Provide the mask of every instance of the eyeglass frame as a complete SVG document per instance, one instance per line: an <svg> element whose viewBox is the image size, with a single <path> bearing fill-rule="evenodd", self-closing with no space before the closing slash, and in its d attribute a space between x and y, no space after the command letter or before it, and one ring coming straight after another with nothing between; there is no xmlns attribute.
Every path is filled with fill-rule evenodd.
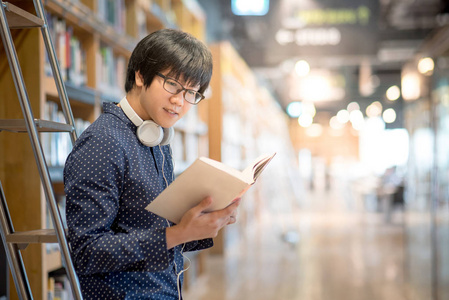
<svg viewBox="0 0 449 300"><path fill-rule="evenodd" d="M200 93L199 92L192 89L188 89L183 86L180 82L173 78L169 77L166 76L158 72L155 74L164 79L163 86L164 90L174 95L181 93L179 92L184 92L183 95L184 100L191 104L196 105L200 102L206 97ZM172 92L168 90L165 86L167 80L171 80L175 82L180 85L182 89L179 90L175 93ZM186 92L188 91L193 92L199 95L201 96L197 102L192 102L186 99Z"/></svg>

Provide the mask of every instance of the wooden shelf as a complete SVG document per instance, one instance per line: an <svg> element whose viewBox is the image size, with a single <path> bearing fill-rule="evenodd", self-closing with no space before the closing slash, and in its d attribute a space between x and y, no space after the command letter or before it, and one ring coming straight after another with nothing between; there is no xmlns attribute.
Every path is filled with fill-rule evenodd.
<svg viewBox="0 0 449 300"><path fill-rule="evenodd" d="M34 119L38 132L71 132L75 129L71 125L63 123L59 123L51 121ZM26 124L24 119L13 119L9 120L1 119L0 122L0 131L4 130L11 132L27 132Z"/></svg>
<svg viewBox="0 0 449 300"><path fill-rule="evenodd" d="M102 102L113 102L118 103L123 98L120 95L116 96L109 95L105 94L101 94L100 97Z"/></svg>
<svg viewBox="0 0 449 300"><path fill-rule="evenodd" d="M177 28L178 26L170 20L164 13L161 7L156 3L152 2L138 1L138 5L137 9L141 9L145 14L147 26L150 32L158 30L164 28Z"/></svg>
<svg viewBox="0 0 449 300"><path fill-rule="evenodd" d="M6 2L1 2L4 7L6 13L8 24L11 29L28 28L38 27L42 27L44 24L43 20L34 15L33 15L26 11L10 3Z"/></svg>
<svg viewBox="0 0 449 300"><path fill-rule="evenodd" d="M64 0L48 0L46 3L46 9L50 12L59 15L71 23L76 24L80 27L94 34L98 34L103 41L111 45L116 51L125 55L129 55L137 43L138 41L134 38L126 34L118 33L111 25L100 20L98 18L93 11L81 3Z"/></svg>
<svg viewBox="0 0 449 300"><path fill-rule="evenodd" d="M57 243L58 241L54 229L39 229L37 230L28 231L20 232L16 232L12 234L6 236L6 242L9 243L19 244L40 243Z"/></svg>
<svg viewBox="0 0 449 300"><path fill-rule="evenodd" d="M66 89L67 95L70 100L75 100L79 102L94 106L97 98L100 93L95 90L95 89L84 86L77 86L69 81L64 83ZM45 77L44 80L45 91L47 96L55 99L59 99L58 93L54 79L51 77Z"/></svg>

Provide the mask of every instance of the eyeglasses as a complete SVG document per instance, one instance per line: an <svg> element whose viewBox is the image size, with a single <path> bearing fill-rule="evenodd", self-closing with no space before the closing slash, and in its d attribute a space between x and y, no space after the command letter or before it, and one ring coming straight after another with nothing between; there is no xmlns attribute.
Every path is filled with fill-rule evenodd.
<svg viewBox="0 0 449 300"><path fill-rule="evenodd" d="M205 98L202 94L194 90L186 88L177 81L174 79L168 77L160 73L157 73L157 75L164 79L163 88L168 92L172 94L177 94L183 91L184 91L184 99L188 102L195 105Z"/></svg>

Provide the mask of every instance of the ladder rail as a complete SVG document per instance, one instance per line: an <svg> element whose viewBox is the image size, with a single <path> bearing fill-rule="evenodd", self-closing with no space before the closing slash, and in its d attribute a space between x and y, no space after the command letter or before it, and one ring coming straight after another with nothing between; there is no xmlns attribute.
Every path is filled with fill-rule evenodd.
<svg viewBox="0 0 449 300"><path fill-rule="evenodd" d="M32 299L31 289L30 287L22 257L17 245L15 244L7 243L6 236L14 232L14 230L6 201L6 200L1 182L0 183L0 225L2 229L0 232L3 244L8 248L6 252L7 259L9 264L11 273L15 284L18 295L20 299Z"/></svg>
<svg viewBox="0 0 449 300"><path fill-rule="evenodd" d="M6 53L19 100L25 121L28 133L39 172L44 191L57 236L68 277L72 285L72 291L75 299L82 299L81 291L71 258L65 231L63 227L61 216L55 200L54 193L48 169L44 154L39 138L27 91L23 80L23 76L8 25L5 15L3 3L1 4L2 13L0 17L2 41L5 47ZM58 63L55 59L51 65L56 71L55 76L60 76ZM35 2L39 0L33 0L35 7L42 8L41 4ZM61 81L59 81L60 89L64 93L65 89ZM76 132L75 135L71 135L72 139L76 138ZM48 39L46 43L51 43L51 39ZM66 106L66 113L70 111ZM64 101L67 101L67 96ZM46 32L48 33L48 27Z"/></svg>
<svg viewBox="0 0 449 300"><path fill-rule="evenodd" d="M69 99L63 81L59 64L57 60L56 52L54 48L46 17L43 6L42 1L38 0L33 0L36 12L38 18L44 20L44 26L41 27L41 30L46 50L55 80L56 85L61 105L66 122L68 124L75 128L75 124L73 114L69 103ZM77 138L76 130L72 130L70 134L72 145L74 145Z"/></svg>
<svg viewBox="0 0 449 300"><path fill-rule="evenodd" d="M69 100L61 74L61 72L52 40L42 2L41 0L33 0L34 5L37 17L44 20L44 26L41 27L41 30L47 55L49 56L49 61L51 66L64 116L67 124L68 124L75 128L75 124L73 114L69 102ZM58 239L66 269L67 275L71 283L73 296L77 299L82 299L81 291L79 283L70 254L70 247L68 243L61 216L55 200L48 169L46 164L44 165L46 172L45 180L46 184L52 189L48 189L47 200L51 207L52 216L53 222ZM73 147L77 138L76 130L71 130L70 135Z"/></svg>
<svg viewBox="0 0 449 300"><path fill-rule="evenodd" d="M24 264L20 253L18 250L17 245L10 244L6 242L6 235L12 233L13 229L11 221L4 196L3 189L0 182L1 194L1 209L0 213L2 230L1 234L3 243L4 243L7 257L18 295L20 299L33 299L30 286L27 278ZM15 49L11 44L12 38L9 29L8 23L6 19L5 6L1 2L0 9L2 10L0 14L0 32L5 51L7 55L8 61L11 67L15 63L9 53L15 53Z"/></svg>

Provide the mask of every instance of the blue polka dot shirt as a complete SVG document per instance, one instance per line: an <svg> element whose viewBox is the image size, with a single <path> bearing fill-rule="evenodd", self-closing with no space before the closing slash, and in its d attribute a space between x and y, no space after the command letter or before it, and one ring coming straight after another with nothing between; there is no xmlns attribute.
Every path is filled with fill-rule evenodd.
<svg viewBox="0 0 449 300"><path fill-rule="evenodd" d="M172 180L173 168L169 146L146 147L139 142L136 135L136 126L130 121L119 107L112 103L104 103L103 108L104 113L87 129L81 134L67 160L64 171L65 192L67 197L66 212L68 235L72 256L84 299L178 299L177 274L183 269L182 245L167 251L165 230L169 223L164 219L144 209ZM210 247L214 244L211 239L185 243L183 251L193 251ZM183 284L181 275L179 284Z"/></svg>

